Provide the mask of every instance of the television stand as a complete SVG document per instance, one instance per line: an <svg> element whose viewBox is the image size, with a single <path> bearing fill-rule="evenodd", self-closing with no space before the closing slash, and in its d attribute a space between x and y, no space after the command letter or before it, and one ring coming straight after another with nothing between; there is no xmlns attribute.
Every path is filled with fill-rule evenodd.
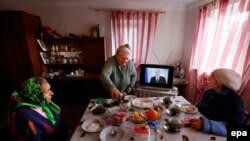
<svg viewBox="0 0 250 141"><path fill-rule="evenodd" d="M177 96L178 94L178 88L174 86L173 87L172 89L161 90L163 89L152 89L139 87L135 89L134 90L135 95L138 97L155 97L170 96Z"/></svg>

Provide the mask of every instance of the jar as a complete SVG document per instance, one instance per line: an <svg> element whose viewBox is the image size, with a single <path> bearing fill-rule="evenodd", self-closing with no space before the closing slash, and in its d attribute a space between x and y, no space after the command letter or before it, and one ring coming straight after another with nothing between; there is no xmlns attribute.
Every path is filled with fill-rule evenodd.
<svg viewBox="0 0 250 141"><path fill-rule="evenodd" d="M68 51L68 47L69 46L65 45L65 51Z"/></svg>
<svg viewBox="0 0 250 141"><path fill-rule="evenodd" d="M56 57L55 56L51 56L50 59L50 63L56 63Z"/></svg>
<svg viewBox="0 0 250 141"><path fill-rule="evenodd" d="M62 60L62 62L63 64L67 64L67 58L65 56Z"/></svg>
<svg viewBox="0 0 250 141"><path fill-rule="evenodd" d="M73 60L73 61L76 65L78 62L78 58L76 56Z"/></svg>
<svg viewBox="0 0 250 141"><path fill-rule="evenodd" d="M73 59L70 57L69 57L67 62L71 64L73 63Z"/></svg>

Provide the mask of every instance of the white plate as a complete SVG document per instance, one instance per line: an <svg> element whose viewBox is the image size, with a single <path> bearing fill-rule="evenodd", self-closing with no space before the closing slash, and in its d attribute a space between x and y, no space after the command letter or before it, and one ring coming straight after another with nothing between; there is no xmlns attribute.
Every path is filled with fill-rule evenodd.
<svg viewBox="0 0 250 141"><path fill-rule="evenodd" d="M93 119L89 119L84 122L83 121L82 128L84 131L93 133L98 132L102 130L104 126L104 120L103 120L99 118L91 118Z"/></svg>
<svg viewBox="0 0 250 141"><path fill-rule="evenodd" d="M135 95L125 95L125 99L128 99L129 101L137 98Z"/></svg>
<svg viewBox="0 0 250 141"><path fill-rule="evenodd" d="M101 132L100 135L100 139L103 141L120 141L124 138L125 134L124 130L122 128L109 126L109 127L104 128ZM118 133L114 136L112 136L111 133L112 130L114 130Z"/></svg>
<svg viewBox="0 0 250 141"><path fill-rule="evenodd" d="M186 113L194 113L198 112L198 108L194 105L190 104L184 104L180 106L181 111L185 112Z"/></svg>
<svg viewBox="0 0 250 141"><path fill-rule="evenodd" d="M132 100L132 105L138 108L153 108L153 101L148 98L137 98Z"/></svg>

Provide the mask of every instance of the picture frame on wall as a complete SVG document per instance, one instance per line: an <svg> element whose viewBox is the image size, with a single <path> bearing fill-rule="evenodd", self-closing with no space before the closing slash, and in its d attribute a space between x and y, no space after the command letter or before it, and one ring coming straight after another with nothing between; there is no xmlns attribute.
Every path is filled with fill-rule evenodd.
<svg viewBox="0 0 250 141"><path fill-rule="evenodd" d="M43 51L48 51L48 49L44 41L40 39L36 39L38 43L42 50Z"/></svg>

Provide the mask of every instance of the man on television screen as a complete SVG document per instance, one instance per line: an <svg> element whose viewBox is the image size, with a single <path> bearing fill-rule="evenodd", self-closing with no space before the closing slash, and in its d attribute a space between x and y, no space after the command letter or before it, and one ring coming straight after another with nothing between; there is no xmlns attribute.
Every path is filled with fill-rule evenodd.
<svg viewBox="0 0 250 141"><path fill-rule="evenodd" d="M161 76L160 75L161 71L158 69L156 69L155 72L155 76L151 77L150 82L150 83L161 84L167 84L165 77Z"/></svg>

